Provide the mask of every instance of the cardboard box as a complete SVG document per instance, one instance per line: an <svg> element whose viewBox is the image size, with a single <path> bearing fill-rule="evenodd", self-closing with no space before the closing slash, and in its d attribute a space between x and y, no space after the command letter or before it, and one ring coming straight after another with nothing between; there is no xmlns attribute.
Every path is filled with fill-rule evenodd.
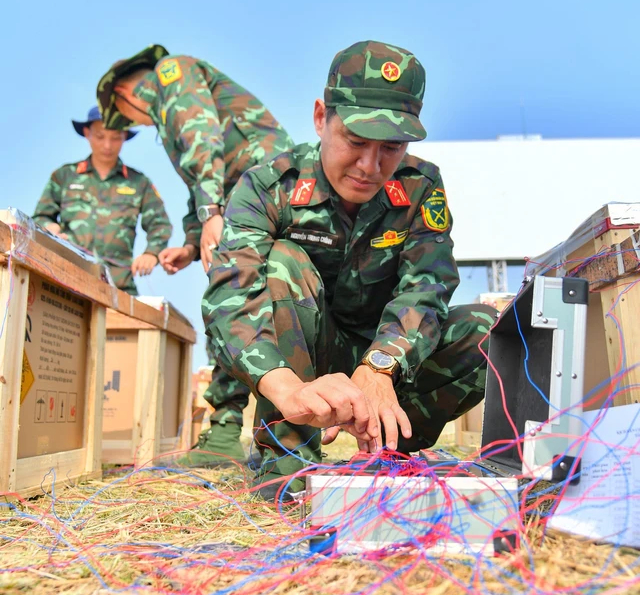
<svg viewBox="0 0 640 595"><path fill-rule="evenodd" d="M145 465L161 453L187 449L191 446L191 406L192 402L191 379L191 359L192 345L190 338L180 337L141 321L110 310L107 315L107 331L103 411L103 463Z"/></svg>

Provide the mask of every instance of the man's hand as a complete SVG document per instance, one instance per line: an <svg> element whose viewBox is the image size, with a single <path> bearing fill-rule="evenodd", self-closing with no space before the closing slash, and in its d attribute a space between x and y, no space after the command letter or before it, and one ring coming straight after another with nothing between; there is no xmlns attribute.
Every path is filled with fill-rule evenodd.
<svg viewBox="0 0 640 595"><path fill-rule="evenodd" d="M356 368L351 378L352 382L361 389L372 407L377 425L381 422L385 430L386 446L394 451L398 445L398 427L399 425L403 436L408 439L412 434L411 425L407 415L398 403L391 376L373 371L367 365L361 365ZM357 437L359 450L374 452L383 446L375 440L363 440ZM338 428L329 428L323 442L332 441L338 433Z"/></svg>
<svg viewBox="0 0 640 595"><path fill-rule="evenodd" d="M206 274L212 262L212 252L219 245L222 233L223 225L223 217L220 215L214 215L203 224L201 236L200 249L201 260Z"/></svg>
<svg viewBox="0 0 640 595"><path fill-rule="evenodd" d="M158 257L149 253L145 253L135 258L132 264L131 269L133 275L145 276L150 274L158 262Z"/></svg>
<svg viewBox="0 0 640 595"><path fill-rule="evenodd" d="M327 374L309 382L302 381L289 368L279 368L270 371L262 377L257 386L259 392L271 401L288 421L294 424L305 424L321 428L335 426L331 439L323 438L323 444L328 444L334 440L341 427L356 437L359 443L373 442L379 433L378 422L365 396L355 383L344 374Z"/></svg>
<svg viewBox="0 0 640 595"><path fill-rule="evenodd" d="M61 233L61 226L57 223L52 223L45 224L45 229L47 230L55 236L68 241L68 235L64 233Z"/></svg>
<svg viewBox="0 0 640 595"><path fill-rule="evenodd" d="M188 266L195 259L197 252L197 248L192 245L186 245L182 247L176 247L166 248L159 253L159 262L167 274L171 275Z"/></svg>

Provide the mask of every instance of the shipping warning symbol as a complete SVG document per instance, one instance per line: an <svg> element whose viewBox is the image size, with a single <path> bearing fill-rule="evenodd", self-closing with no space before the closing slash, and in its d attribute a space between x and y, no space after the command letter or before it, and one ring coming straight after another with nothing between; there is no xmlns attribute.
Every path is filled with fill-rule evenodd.
<svg viewBox="0 0 640 595"><path fill-rule="evenodd" d="M26 350L24 350L23 353L22 371L21 384L21 390L20 403L22 404L26 397L31 387L33 386L35 379L33 372L27 357Z"/></svg>

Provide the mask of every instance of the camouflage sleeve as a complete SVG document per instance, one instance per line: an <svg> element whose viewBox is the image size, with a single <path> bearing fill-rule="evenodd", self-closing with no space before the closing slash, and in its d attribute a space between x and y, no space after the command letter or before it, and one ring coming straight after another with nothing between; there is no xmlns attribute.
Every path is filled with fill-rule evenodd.
<svg viewBox="0 0 640 595"><path fill-rule="evenodd" d="M166 119L165 126L167 135L174 140L176 148L180 152L179 163L180 173L195 198L195 207L215 203L224 204L224 177L225 173L224 146L218 112L207 82L198 67L179 57L169 59L180 67L181 76L164 86L162 74L163 62L156 67L160 82L161 112Z"/></svg>
<svg viewBox="0 0 640 595"><path fill-rule="evenodd" d="M424 211L430 208L432 198L444 196L443 181L439 180L429 190L409 229L409 234L400 255L398 276L399 282L393 293L393 299L388 303L383 311L375 338L370 349L380 349L394 356L400 362L403 380L412 382L421 364L435 349L440 339L441 325L448 317L448 304L452 294L459 283L457 267L452 254L453 244L450 236L452 220L446 206L447 225L445 230L433 230L428 227L429 221Z"/></svg>
<svg viewBox="0 0 640 595"><path fill-rule="evenodd" d="M213 253L213 264L209 272L210 284L203 298L202 308L207 334L211 336L216 357L223 368L248 386L257 394L256 386L261 377L272 369L289 366L277 346L271 297L266 287L266 261L274 242L278 228L279 212L274 200L252 173L245 173L232 193L225 214L225 223L222 240L219 249Z"/></svg>
<svg viewBox="0 0 640 595"><path fill-rule="evenodd" d="M147 236L147 244L144 252L157 256L163 249L167 247L172 231L172 226L169 219L162 199L153 184L148 179L142 199L141 212L141 225Z"/></svg>
<svg viewBox="0 0 640 595"><path fill-rule="evenodd" d="M56 170L51 176L45 187L43 193L36 206L33 217L34 221L44 228L48 223L58 223L61 205L61 186L59 178L59 170Z"/></svg>
<svg viewBox="0 0 640 595"><path fill-rule="evenodd" d="M200 256L199 252L201 232L202 232L202 223L197 218L195 203L195 198L192 192L190 192L187 204L187 213L183 218L183 228L185 235L184 245L193 245L197 248L196 253L196 260L199 260Z"/></svg>

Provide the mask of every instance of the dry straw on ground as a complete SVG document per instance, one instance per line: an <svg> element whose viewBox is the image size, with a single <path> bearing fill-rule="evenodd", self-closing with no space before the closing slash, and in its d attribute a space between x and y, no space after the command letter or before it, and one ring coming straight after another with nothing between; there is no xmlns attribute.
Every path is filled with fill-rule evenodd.
<svg viewBox="0 0 640 595"><path fill-rule="evenodd" d="M110 593L275 594L429 593L433 595L539 593L640 593L640 567L637 551L596 544L556 533L545 534L534 516L528 519L523 546L516 554L499 558L428 556L416 550L404 550L378 557L348 556L333 558L309 554L297 510L279 511L246 490L251 477L240 468L190 473L159 469L137 472L124 470L108 475L104 481L65 487L38 498L0 507L0 593L31 593L93 595Z"/></svg>

